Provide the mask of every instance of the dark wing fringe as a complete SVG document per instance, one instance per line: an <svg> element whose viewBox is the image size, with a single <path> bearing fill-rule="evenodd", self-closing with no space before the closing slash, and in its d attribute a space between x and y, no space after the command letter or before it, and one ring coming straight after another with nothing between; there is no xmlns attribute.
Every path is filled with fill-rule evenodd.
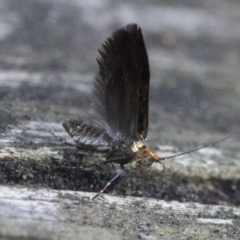
<svg viewBox="0 0 240 240"><path fill-rule="evenodd" d="M142 34L141 29L139 29L137 37L138 48L139 50L142 62L142 72L140 85L139 98L139 102L138 123L138 127L137 131L139 136L143 137L145 139L147 138L148 124L148 119L149 95L149 91L150 73L149 66L148 57L147 53Z"/></svg>
<svg viewBox="0 0 240 240"><path fill-rule="evenodd" d="M112 36L103 44L102 48L99 52L100 56L97 60L99 65L99 74L96 78L95 85L95 93L98 99L97 106L97 110L101 115L105 121L107 126L107 130L109 134L113 139L126 142L139 139L141 134L145 139L147 132L148 106L148 95L149 73L148 59L142 36L141 29L135 24L131 24L123 28L114 32Z"/></svg>
<svg viewBox="0 0 240 240"><path fill-rule="evenodd" d="M111 146L112 140L107 133L105 129L99 127L87 125L80 119L76 120L68 120L63 123L63 126L68 133L73 139L76 143L76 147L80 147L89 146L89 145L99 147L97 146L106 147Z"/></svg>

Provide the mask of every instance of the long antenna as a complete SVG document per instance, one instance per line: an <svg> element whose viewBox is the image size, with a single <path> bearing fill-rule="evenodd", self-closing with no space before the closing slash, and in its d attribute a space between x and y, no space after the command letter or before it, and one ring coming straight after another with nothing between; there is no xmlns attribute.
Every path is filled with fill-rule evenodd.
<svg viewBox="0 0 240 240"><path fill-rule="evenodd" d="M191 150L185 152L170 156L161 158L158 160L161 161L169 159L175 158L179 156L186 155L184 154L189 154L200 150L205 148L217 145L217 144L226 140L232 137L234 135L230 135L222 139L217 141L203 146L195 149Z"/></svg>

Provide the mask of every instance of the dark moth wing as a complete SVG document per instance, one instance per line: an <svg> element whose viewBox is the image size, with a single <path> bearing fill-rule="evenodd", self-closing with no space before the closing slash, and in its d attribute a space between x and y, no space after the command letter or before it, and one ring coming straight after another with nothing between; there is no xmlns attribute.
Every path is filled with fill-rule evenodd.
<svg viewBox="0 0 240 240"><path fill-rule="evenodd" d="M104 43L101 50L99 50L100 56L97 60L99 65L99 74L96 78L95 85L95 92L98 99L97 106L97 110L101 115L105 121L106 125L106 129L111 138L122 142L131 142L135 140L145 139L147 135L148 123L148 103L149 81L150 76L149 69L148 58L141 30L136 24L130 24L125 27L114 32L112 36Z"/></svg>

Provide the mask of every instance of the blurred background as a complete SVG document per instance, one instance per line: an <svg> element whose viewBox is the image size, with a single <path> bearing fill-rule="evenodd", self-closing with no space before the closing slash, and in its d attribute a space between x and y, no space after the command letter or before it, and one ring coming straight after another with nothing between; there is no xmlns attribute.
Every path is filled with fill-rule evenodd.
<svg viewBox="0 0 240 240"><path fill-rule="evenodd" d="M238 141L240 117L240 3L236 0L214 0L210 1L200 0L126 1L94 0L82 1L78 0L1 0L0 7L0 132L6 132L12 126L23 125L32 121L56 123L60 124L65 118L72 118L85 113L95 115L92 106L93 100L91 93L94 77L98 70L96 59L101 44L117 29L129 23L137 23L142 29L149 58L151 71L149 144L155 148L161 144L170 144L176 146L181 150L220 139L232 133L235 135L234 139L221 145L231 145L230 148L237 156L239 145Z"/></svg>
<svg viewBox="0 0 240 240"><path fill-rule="evenodd" d="M154 197L159 199L220 204L239 204L240 174L239 161L240 103L240 2L236 0L218 0L214 1L196 0L126 1L94 0L83 1L75 0L0 0L0 141L1 146L0 157L0 184L34 184L48 188L73 190L98 191L116 173L116 169L109 166L99 172L79 170L79 155L75 156L75 149L70 153L65 150L66 146L52 137L47 130L51 130L65 139L71 140L61 124L65 119L91 115L94 120L96 116L93 106L94 98L92 94L93 81L98 69L96 58L103 42L116 30L130 23L137 23L142 29L149 58L151 74L150 93L150 112L148 142L149 147L157 151L160 156L169 156L176 153L189 150L234 134L234 137L212 148L207 148L203 151L166 161L166 173L162 175L162 168L156 163L148 173L131 170L116 181L116 186L112 186L107 190L113 194ZM90 157L86 162L96 160Z"/></svg>
<svg viewBox="0 0 240 240"><path fill-rule="evenodd" d="M225 136L231 133L238 135L240 118L240 68L240 2L235 0L201 1L186 0L180 1L120 1L98 0L81 1L75 0L70 1L64 0L0 0L0 16L0 73L1 127L2 131L16 120L37 120L53 122L72 117L87 111L92 113L91 104L91 89L93 80L98 68L96 61L97 51L105 40L115 30L129 23L137 23L142 29L149 57L151 74L149 140L163 143L176 141L180 146L182 137L186 141L198 143L199 138L203 141L214 135Z"/></svg>

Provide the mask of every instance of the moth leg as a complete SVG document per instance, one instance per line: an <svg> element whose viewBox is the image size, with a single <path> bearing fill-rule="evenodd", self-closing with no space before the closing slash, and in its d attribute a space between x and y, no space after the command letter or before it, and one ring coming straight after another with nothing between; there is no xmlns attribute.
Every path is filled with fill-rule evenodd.
<svg viewBox="0 0 240 240"><path fill-rule="evenodd" d="M109 158L108 157L106 161L104 161L104 164L113 163L117 163L121 165L122 165L132 162L130 161L134 158L135 154L124 154L124 155L116 157Z"/></svg>
<svg viewBox="0 0 240 240"><path fill-rule="evenodd" d="M108 152L112 149L109 147L101 147L99 146L95 148L95 151L100 152Z"/></svg>
<svg viewBox="0 0 240 240"><path fill-rule="evenodd" d="M66 140L56 135L51 131L48 132L53 136L59 141L69 146L76 147L76 145L72 143L67 142Z"/></svg>
<svg viewBox="0 0 240 240"><path fill-rule="evenodd" d="M96 198L106 190L119 176L124 172L124 168L122 164L121 166L121 170L107 183L102 190L97 193L92 199L93 200Z"/></svg>

